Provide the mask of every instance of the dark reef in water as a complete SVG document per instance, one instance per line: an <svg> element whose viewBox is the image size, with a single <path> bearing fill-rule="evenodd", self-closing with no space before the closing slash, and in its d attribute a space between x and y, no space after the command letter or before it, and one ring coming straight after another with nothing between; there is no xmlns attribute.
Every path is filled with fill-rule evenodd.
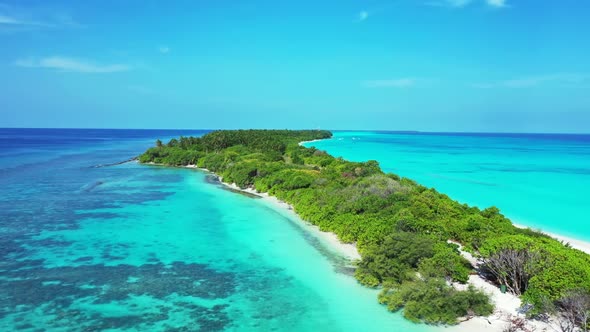
<svg viewBox="0 0 590 332"><path fill-rule="evenodd" d="M129 328L143 324L149 324L168 319L168 312L173 309L169 306L160 306L157 313L143 313L139 315L128 315L120 317L107 317L71 308L75 301L84 300L93 304L104 304L114 302L124 302L134 296L148 296L163 300L173 294L204 299L225 299L235 292L237 287L236 276L232 273L216 271L202 264L189 264L178 262L167 265L160 263L137 266L125 265L107 266L101 265L90 265L44 268L36 261L28 261L2 274L8 281L0 282L0 319L11 313L25 313L33 309L41 310L48 315L54 314L58 316L48 327L55 328L77 326L91 327L94 331L112 328ZM228 305L217 305L210 307L200 306L188 301L179 300L171 307L180 307L196 320L202 330L223 330L230 322L225 309ZM22 323L21 329L28 329L30 324ZM87 260L83 256L79 261Z"/></svg>
<svg viewBox="0 0 590 332"><path fill-rule="evenodd" d="M211 184L220 185L222 184L218 176L213 174L207 174L205 177L205 182Z"/></svg>
<svg viewBox="0 0 590 332"><path fill-rule="evenodd" d="M240 190L229 187L223 184L218 176L213 174L208 174L205 178L205 182L211 184L217 185L221 187L222 189L235 193L251 198L258 199L262 198L258 195L250 193Z"/></svg>
<svg viewBox="0 0 590 332"><path fill-rule="evenodd" d="M115 166L131 162L139 160L138 159L138 157L133 157L131 158L123 161L107 164L101 164L93 166L91 167L96 168L107 167L111 166Z"/></svg>
<svg viewBox="0 0 590 332"><path fill-rule="evenodd" d="M96 181L92 183L83 187L82 190L82 191L86 192L90 192L99 186L105 183L104 181Z"/></svg>

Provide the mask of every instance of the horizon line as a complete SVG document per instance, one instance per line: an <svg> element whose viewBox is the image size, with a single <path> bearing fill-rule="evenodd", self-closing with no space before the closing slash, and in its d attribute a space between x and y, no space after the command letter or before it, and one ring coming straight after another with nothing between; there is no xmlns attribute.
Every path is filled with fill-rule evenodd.
<svg viewBox="0 0 590 332"><path fill-rule="evenodd" d="M381 132L388 133L411 134L517 134L540 135L590 135L590 132L516 132L508 131L504 132L482 131L433 131L411 130L397 130L375 129L330 129L308 128L289 129L285 128L231 128L233 129L223 128L212 129L196 128L113 128L79 127L0 127L0 131L7 129L12 130L16 129L27 130L83 130L130 130L153 131L206 131L229 130L327 130L333 132Z"/></svg>

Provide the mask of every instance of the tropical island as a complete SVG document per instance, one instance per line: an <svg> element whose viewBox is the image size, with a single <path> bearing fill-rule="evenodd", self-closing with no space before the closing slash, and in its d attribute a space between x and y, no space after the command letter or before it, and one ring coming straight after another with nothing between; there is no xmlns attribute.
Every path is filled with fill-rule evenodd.
<svg viewBox="0 0 590 332"><path fill-rule="evenodd" d="M176 166L194 165L217 174L224 182L266 193L290 204L301 218L318 226L321 230L335 233L341 241L356 244L362 259L358 261L355 276L362 285L381 289L378 300L392 311L403 310L403 315L409 320L431 324L454 324L473 316L489 316L494 309L488 295L468 283L470 275L477 274L500 289L520 297L526 317L542 321L554 320L562 331L587 330L590 316L590 255L538 231L516 227L494 207L483 209L462 204L431 188L424 187L412 180L382 171L377 161L353 162L334 157L323 151L301 146L300 142L330 138L332 132L319 130L223 130L209 133L201 137L181 137L165 143L159 141L138 158L140 162ZM513 331L517 331L519 322L515 322ZM479 263L475 263L468 257L475 257Z"/></svg>

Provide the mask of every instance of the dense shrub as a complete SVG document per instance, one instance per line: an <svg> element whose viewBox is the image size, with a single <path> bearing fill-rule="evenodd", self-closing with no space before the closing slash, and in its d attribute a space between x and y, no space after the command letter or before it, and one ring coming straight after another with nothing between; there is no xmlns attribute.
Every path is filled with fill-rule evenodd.
<svg viewBox="0 0 590 332"><path fill-rule="evenodd" d="M525 302L533 305L532 314L540 314L549 303L557 304L569 290L577 289L590 292L590 256L560 243L539 232L517 228L494 207L483 210L456 202L445 195L394 174L384 174L376 161L352 162L333 157L324 151L297 145L302 141L332 137L330 132L315 130L299 131L277 130L234 130L213 132L199 138L181 137L165 144L159 141L138 158L141 162L174 165L196 164L219 174L228 182L234 182L241 187L253 187L259 191L269 193L293 205L300 216L324 230L336 233L342 241L356 243L362 256L355 274L360 283L372 287L386 286L379 299L394 311L404 307L404 315L412 320L433 323L454 323L458 317L469 314L484 315L490 313L491 308L485 296L471 289L460 292L447 285L448 281L466 282L472 268L448 240L458 241L467 250L482 257L486 261L490 278L498 284L506 284L515 294L521 294Z"/></svg>
<svg viewBox="0 0 590 332"><path fill-rule="evenodd" d="M483 316L490 315L494 309L486 295L470 286L466 291L459 291L448 285L443 280L437 279L427 279L413 282L407 282L396 288L386 288L379 294L379 302L386 305L390 311L397 311L403 308L403 315L408 319L415 322L424 322L432 324L456 324L459 317L475 315Z"/></svg>

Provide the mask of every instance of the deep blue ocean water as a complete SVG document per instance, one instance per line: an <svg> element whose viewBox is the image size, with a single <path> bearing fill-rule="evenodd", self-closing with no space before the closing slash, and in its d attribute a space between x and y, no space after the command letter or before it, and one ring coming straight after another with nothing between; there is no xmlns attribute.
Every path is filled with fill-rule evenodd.
<svg viewBox="0 0 590 332"><path fill-rule="evenodd" d="M164 140L181 135L202 135L202 131L16 129L0 129L0 331L328 331L424 331L432 328L408 323L398 314L390 314L376 302L376 291L359 286L351 275L346 261L331 248L310 233L302 222L262 201L226 190L201 171L139 165L134 162L112 165L140 154L158 138Z"/></svg>
<svg viewBox="0 0 590 332"><path fill-rule="evenodd" d="M314 146L336 156L355 161L377 160L385 171L411 178L428 187L432 187L456 200L483 208L495 205L515 223L590 242L590 135L548 134L501 134L362 132L336 132L332 139L308 143L304 146Z"/></svg>

